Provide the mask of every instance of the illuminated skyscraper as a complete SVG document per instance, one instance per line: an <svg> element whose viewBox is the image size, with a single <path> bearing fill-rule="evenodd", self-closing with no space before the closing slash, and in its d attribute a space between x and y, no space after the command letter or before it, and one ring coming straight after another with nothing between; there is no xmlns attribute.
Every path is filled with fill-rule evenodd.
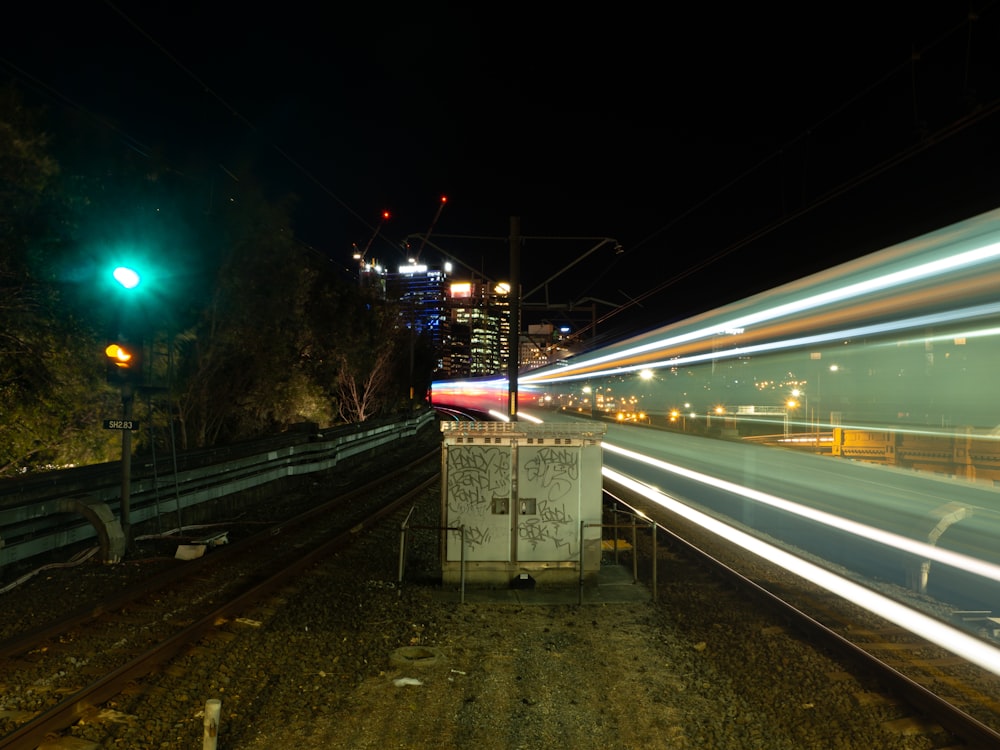
<svg viewBox="0 0 1000 750"><path fill-rule="evenodd" d="M400 265L397 271L386 274L386 295L388 299L399 303L405 325L411 328L417 336L426 337L437 357L436 371L443 371L443 347L448 319L446 304L447 276L448 268L440 266L432 267L422 264Z"/></svg>
<svg viewBox="0 0 1000 750"><path fill-rule="evenodd" d="M444 344L444 372L451 378L501 374L505 371L508 356L509 328L509 294L500 293L481 282L466 282L454 282L449 285L448 299L449 325Z"/></svg>

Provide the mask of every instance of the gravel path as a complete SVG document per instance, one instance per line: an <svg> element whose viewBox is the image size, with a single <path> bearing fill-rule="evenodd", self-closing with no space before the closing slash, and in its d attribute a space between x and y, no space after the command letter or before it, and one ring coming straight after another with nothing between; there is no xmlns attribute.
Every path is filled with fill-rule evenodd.
<svg viewBox="0 0 1000 750"><path fill-rule="evenodd" d="M232 728L235 747L257 750L288 746L303 748L446 748L514 750L545 748L708 748L742 750L799 750L803 748L911 750L949 747L953 742L943 731L914 719L911 709L886 698L877 686L849 674L839 662L817 651L773 619L755 601L691 570L688 563L664 549L661 553L661 586L659 602L588 605L515 605L476 602L461 604L431 587L409 586L398 592L388 587L393 568L368 568L366 581L341 581L335 596L316 590L281 621L301 625L302 606L318 618L310 631L329 634L309 670L291 654L288 662L313 676L338 656L351 638L367 664L349 685L331 686L337 670L324 671L327 677L290 683L274 703L300 720L261 721L259 713L250 725ZM393 658L399 648L426 649L428 663L401 664ZM355 630L344 629L339 612L346 601L358 617ZM310 703L293 714L290 705L308 695ZM278 643L270 640L267 651L275 659Z"/></svg>

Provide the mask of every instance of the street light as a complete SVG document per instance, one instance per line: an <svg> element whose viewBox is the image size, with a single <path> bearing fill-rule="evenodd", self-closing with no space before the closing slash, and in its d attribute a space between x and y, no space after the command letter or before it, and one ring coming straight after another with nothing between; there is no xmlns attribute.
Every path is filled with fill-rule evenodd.
<svg viewBox="0 0 1000 750"><path fill-rule="evenodd" d="M800 405L803 405L804 418L809 420L810 429L811 429L812 419L809 410L808 394L804 389L794 388L791 392L792 397L788 403L792 408L796 408Z"/></svg>
<svg viewBox="0 0 1000 750"><path fill-rule="evenodd" d="M821 376L824 368L820 368L817 375L817 391L816 395L817 409L817 420L820 425L824 424L820 411L821 393L821 389L822 381ZM839 371L839 365L835 364L830 364L826 369L831 373L835 373ZM829 420L832 425L832 413Z"/></svg>
<svg viewBox="0 0 1000 750"><path fill-rule="evenodd" d="M789 422L789 412L798 408L799 404L794 398L790 398L786 401L784 415L784 437L787 439L790 433ZM798 391L794 391L793 394L797 392Z"/></svg>

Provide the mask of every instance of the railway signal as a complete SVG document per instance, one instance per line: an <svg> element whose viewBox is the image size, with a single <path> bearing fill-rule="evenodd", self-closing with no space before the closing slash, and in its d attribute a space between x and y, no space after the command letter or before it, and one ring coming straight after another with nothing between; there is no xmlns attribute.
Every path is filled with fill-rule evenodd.
<svg viewBox="0 0 1000 750"><path fill-rule="evenodd" d="M120 338L108 344L105 349L108 382L112 384L121 384L126 382L139 383L142 379L143 358L141 345Z"/></svg>
<svg viewBox="0 0 1000 750"><path fill-rule="evenodd" d="M124 291L119 297L115 338L106 346L105 351L109 383L119 385L121 390L122 414L121 420L110 420L111 425L119 424L122 437L121 466L122 470L120 504L121 524L127 550L131 548L130 500L131 489L132 417L135 387L143 384L143 357L142 336L124 336L123 331L142 331L140 320L136 319L132 305L135 301L136 289L143 282L140 273L130 266L120 265L113 269L111 275Z"/></svg>

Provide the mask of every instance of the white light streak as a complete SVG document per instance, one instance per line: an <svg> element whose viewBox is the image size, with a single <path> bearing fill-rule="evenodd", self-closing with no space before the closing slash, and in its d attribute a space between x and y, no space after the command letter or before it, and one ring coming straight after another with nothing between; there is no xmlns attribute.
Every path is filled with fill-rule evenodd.
<svg viewBox="0 0 1000 750"><path fill-rule="evenodd" d="M962 554L808 507L765 493L668 463L658 459L604 442L604 449L668 472L735 494L864 538L910 553L964 570L991 580L1000 581L1000 566Z"/></svg>
<svg viewBox="0 0 1000 750"><path fill-rule="evenodd" d="M603 467L602 473L607 478L629 488L650 500L724 538L728 541L813 583L901 627L922 637L994 674L1000 675L1000 653L995 647L959 629L948 625L811 563L805 561L673 499L658 490L607 467Z"/></svg>
<svg viewBox="0 0 1000 750"><path fill-rule="evenodd" d="M831 304L843 302L937 276L960 269L966 269L995 259L1000 253L1000 242L994 242L973 249L832 289L707 326L666 338L641 344L622 351L592 358L576 363L569 363L564 371L570 373L583 368L627 358L651 351L746 328L751 325L779 319ZM546 380L543 372L534 377L525 379Z"/></svg>
<svg viewBox="0 0 1000 750"><path fill-rule="evenodd" d="M595 378L606 375L689 365L731 357L746 356L819 345L826 343L912 329L919 329L930 326L992 314L1000 313L1000 304L993 303L974 307L930 314L889 322L862 326L830 332L708 352L687 356L674 356L663 360L632 365L617 365L613 363L632 355L631 351L587 361L581 364L591 365L600 360L609 360L613 365L605 370L574 374L572 365L554 374L542 373L532 374L519 378L519 382L527 384L538 382L552 383ZM975 334L982 336L993 335L997 329L993 328ZM665 348L675 342L665 339L657 343Z"/></svg>

